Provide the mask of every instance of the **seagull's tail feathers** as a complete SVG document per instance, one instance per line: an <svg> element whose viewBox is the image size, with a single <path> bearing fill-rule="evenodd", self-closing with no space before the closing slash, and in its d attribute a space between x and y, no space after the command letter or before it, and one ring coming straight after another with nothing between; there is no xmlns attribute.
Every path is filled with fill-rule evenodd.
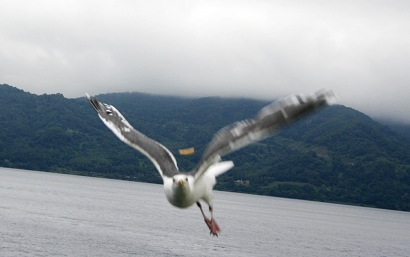
<svg viewBox="0 0 410 257"><path fill-rule="evenodd" d="M226 172L231 169L234 165L235 164L231 161L224 161L222 162L218 162L212 165L206 172L207 174L212 175L215 177L216 177Z"/></svg>

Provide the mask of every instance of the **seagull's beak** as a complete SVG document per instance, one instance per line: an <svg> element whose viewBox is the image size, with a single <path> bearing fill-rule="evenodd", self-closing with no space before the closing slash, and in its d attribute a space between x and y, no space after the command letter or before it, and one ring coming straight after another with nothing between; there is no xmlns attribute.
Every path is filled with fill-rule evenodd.
<svg viewBox="0 0 410 257"><path fill-rule="evenodd" d="M184 179L183 181L182 179L178 181L178 185L181 186L183 186L185 182L184 183Z"/></svg>

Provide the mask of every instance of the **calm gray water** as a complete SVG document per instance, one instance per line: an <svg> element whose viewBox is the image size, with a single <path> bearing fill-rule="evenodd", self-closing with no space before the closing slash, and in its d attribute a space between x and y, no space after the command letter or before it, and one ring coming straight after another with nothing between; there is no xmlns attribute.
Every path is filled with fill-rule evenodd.
<svg viewBox="0 0 410 257"><path fill-rule="evenodd" d="M215 191L215 216L222 230L219 238L211 237L198 209L196 206L182 210L173 207L166 201L161 184L159 185L40 172L0 168L0 256L211 256L404 256L410 256L410 213L368 208L240 194Z"/></svg>

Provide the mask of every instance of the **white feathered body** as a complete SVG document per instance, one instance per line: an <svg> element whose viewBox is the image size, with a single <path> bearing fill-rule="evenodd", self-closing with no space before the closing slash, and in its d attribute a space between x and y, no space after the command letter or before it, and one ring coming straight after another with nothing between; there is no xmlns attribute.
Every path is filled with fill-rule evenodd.
<svg viewBox="0 0 410 257"><path fill-rule="evenodd" d="M213 194L213 188L216 183L216 177L232 168L234 165L232 161L226 161L224 162L219 162L209 167L209 169L201 176L196 179L192 176L183 174L176 175L172 178L164 177L164 190L167 200L174 206L181 208L186 208L192 205L201 199L209 204L212 200ZM177 183L174 183L174 180L178 181L182 180L184 183L181 185Z"/></svg>

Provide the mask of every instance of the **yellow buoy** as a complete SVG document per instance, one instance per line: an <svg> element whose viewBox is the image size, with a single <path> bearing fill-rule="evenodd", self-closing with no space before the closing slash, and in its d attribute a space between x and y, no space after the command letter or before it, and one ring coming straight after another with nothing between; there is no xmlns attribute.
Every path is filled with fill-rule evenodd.
<svg viewBox="0 0 410 257"><path fill-rule="evenodd" d="M190 148L184 149L180 149L179 151L180 155L190 155L194 154L194 148L192 147Z"/></svg>

